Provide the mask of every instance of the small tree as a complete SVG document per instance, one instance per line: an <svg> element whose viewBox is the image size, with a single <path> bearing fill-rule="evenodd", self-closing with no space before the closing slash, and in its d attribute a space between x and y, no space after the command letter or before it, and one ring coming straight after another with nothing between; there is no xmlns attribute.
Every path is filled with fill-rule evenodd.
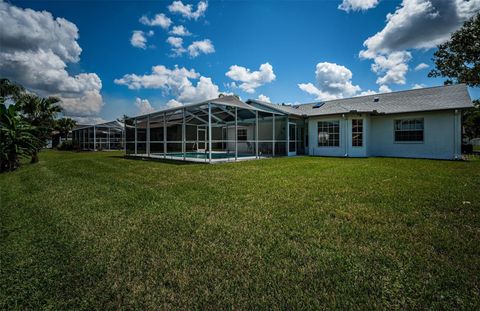
<svg viewBox="0 0 480 311"><path fill-rule="evenodd" d="M469 20L464 23L463 27L452 34L450 40L438 46L438 50L434 54L433 60L435 64L435 68L429 72L428 77L446 77L445 84L460 83L464 83L471 87L480 87L480 12ZM480 103L477 99L474 103L474 108L465 112L463 116L463 123L466 137L473 138L480 137Z"/></svg>
<svg viewBox="0 0 480 311"><path fill-rule="evenodd" d="M460 83L465 83L472 87L476 87L480 86L480 12L464 23L463 27L452 34L450 40L438 46L438 50L434 54L433 60L435 64L435 68L427 75L430 77L447 77L445 84Z"/></svg>
<svg viewBox="0 0 480 311"><path fill-rule="evenodd" d="M116 120L127 125L133 125L133 119L132 119L127 115L124 114L121 118L117 118Z"/></svg>
<svg viewBox="0 0 480 311"><path fill-rule="evenodd" d="M12 104L7 109L5 103L0 103L0 172L7 171L12 171L18 168L20 158L30 156L35 152L37 143L37 138L33 135L34 129L30 124L23 119L19 112L19 108L16 104Z"/></svg>
<svg viewBox="0 0 480 311"><path fill-rule="evenodd" d="M67 140L69 132L76 126L76 121L70 118L61 118L56 121L55 129L60 133L60 136L66 140Z"/></svg>
<svg viewBox="0 0 480 311"><path fill-rule="evenodd" d="M464 122L465 136L471 139L480 137L480 99L479 101L478 99L473 101L474 105L475 108L469 110L465 112L464 117Z"/></svg>
<svg viewBox="0 0 480 311"><path fill-rule="evenodd" d="M46 146L46 141L50 138L55 125L55 118L57 114L63 110L59 105L60 100L55 97L42 98L32 94L25 94L18 101L19 105L25 120L33 126L35 130L34 134L37 138L37 142L36 149L33 153L31 159L31 163L38 163L38 152Z"/></svg>

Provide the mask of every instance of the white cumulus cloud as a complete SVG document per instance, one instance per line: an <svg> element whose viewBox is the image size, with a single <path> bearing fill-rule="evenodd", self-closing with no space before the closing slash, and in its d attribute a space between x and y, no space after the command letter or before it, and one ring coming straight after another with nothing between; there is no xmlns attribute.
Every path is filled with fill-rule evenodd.
<svg viewBox="0 0 480 311"><path fill-rule="evenodd" d="M444 42L450 38L450 34L459 28L463 23L467 19L480 9L480 0L454 0L450 1L440 0L403 0L401 6L393 13L388 14L386 18L387 23L384 28L373 36L368 38L364 43L366 49L364 53L376 53L381 52L388 53L394 51L409 49L432 48L439 44Z"/></svg>
<svg viewBox="0 0 480 311"><path fill-rule="evenodd" d="M377 6L379 2L379 0L343 0L343 2L337 8L348 12L351 11L362 11L367 10L373 8Z"/></svg>
<svg viewBox="0 0 480 311"><path fill-rule="evenodd" d="M373 71L383 76L376 81L380 84L389 83L405 84L405 75L408 70L408 62L411 58L408 49L427 49L432 48L448 40L452 32L460 28L464 21L480 10L480 0L404 0L394 13L387 14L385 27L374 35L365 40L364 45L365 49L360 52L360 58L371 59L376 63L371 67ZM384 67L380 63L396 61L396 64ZM403 64L398 63L402 58Z"/></svg>
<svg viewBox="0 0 480 311"><path fill-rule="evenodd" d="M206 54L214 53L215 49L213 44L210 39L206 39L199 41L195 41L191 44L188 47L188 51L190 56L194 58L201 54L201 53Z"/></svg>
<svg viewBox="0 0 480 311"><path fill-rule="evenodd" d="M137 97L135 100L135 106L138 108L139 114L147 114L155 111L155 109L151 106L150 102L146 99L142 99Z"/></svg>
<svg viewBox="0 0 480 311"><path fill-rule="evenodd" d="M169 100L166 104L167 108L171 108L180 107L183 105L182 103L174 99Z"/></svg>
<svg viewBox="0 0 480 311"><path fill-rule="evenodd" d="M419 89L424 88L427 86L424 84L414 84L412 87L412 89Z"/></svg>
<svg viewBox="0 0 480 311"><path fill-rule="evenodd" d="M206 11L208 7L208 3L205 1L201 1L197 4L197 8L195 11L192 4L185 4L184 5L182 1L173 1L173 3L168 6L169 11L172 13L176 13L181 14L184 18L196 20L205 14Z"/></svg>
<svg viewBox="0 0 480 311"><path fill-rule="evenodd" d="M130 40L132 46L144 49L146 49L147 37L147 36L151 36L155 33L152 31L150 31L146 33L142 31L138 30L135 30L132 32L132 36Z"/></svg>
<svg viewBox="0 0 480 311"><path fill-rule="evenodd" d="M273 82L276 78L272 66L268 62L260 65L259 70L255 71L250 71L250 69L240 66L236 65L232 65L226 73L226 76L235 81L240 83L239 88L248 93L254 93L255 89L267 83Z"/></svg>
<svg viewBox="0 0 480 311"><path fill-rule="evenodd" d="M374 59L374 63L371 67L373 72L384 75L377 79L377 84L404 84L407 82L405 77L408 70L408 62L411 58L410 52L402 51L398 52L393 52L389 54L385 55L377 55Z"/></svg>
<svg viewBox="0 0 480 311"><path fill-rule="evenodd" d="M417 65L414 70L417 71L419 71L424 69L429 68L429 65L425 63L421 63Z"/></svg>
<svg viewBox="0 0 480 311"><path fill-rule="evenodd" d="M379 93L388 93L393 91L386 85L380 85L379 89Z"/></svg>
<svg viewBox="0 0 480 311"><path fill-rule="evenodd" d="M219 93L219 87L212 82L211 78L202 76L193 69L180 68L176 65L172 70L162 65L152 67L152 73L143 75L128 74L119 79L114 80L115 84L125 85L130 89L140 89L144 88L153 89L160 89L165 96L170 95L174 96L176 101L186 104L198 102L209 99L218 97ZM196 84L192 83L192 80L198 80Z"/></svg>
<svg viewBox="0 0 480 311"><path fill-rule="evenodd" d="M187 29L185 26L181 25L177 26L173 26L172 30L169 32L171 35L180 36L190 36L191 34Z"/></svg>
<svg viewBox="0 0 480 311"><path fill-rule="evenodd" d="M164 29L168 29L172 23L171 19L164 14L165 13L155 14L154 18L151 19L144 15L139 19L139 22L145 25L152 26L159 26Z"/></svg>
<svg viewBox="0 0 480 311"><path fill-rule="evenodd" d="M83 73L75 75L70 75L67 70L67 63L77 63L80 59L81 49L77 41L78 37L78 29L75 24L63 18L54 18L50 12L19 8L8 3L0 2L0 76L16 81L32 91L42 96L56 96L63 100L61 104L66 114L72 117L91 116L98 113L101 109L103 102L100 92L102 87L101 79L94 73Z"/></svg>
<svg viewBox="0 0 480 311"><path fill-rule="evenodd" d="M267 96L263 94L260 94L257 99L261 101L267 102L271 103L271 101L270 97Z"/></svg>
<svg viewBox="0 0 480 311"><path fill-rule="evenodd" d="M177 56L181 56L184 52L185 54L186 50L183 46L183 39L180 37L173 37L171 36L167 38L166 42L171 46L171 50L172 52L171 56L175 57Z"/></svg>
<svg viewBox="0 0 480 311"><path fill-rule="evenodd" d="M377 94L378 93L374 91L369 89L370 90L364 91L363 91L359 94L357 95L360 96L364 96Z"/></svg>
<svg viewBox="0 0 480 311"><path fill-rule="evenodd" d="M317 86L311 83L304 83L298 84L300 89L310 94L315 96L317 100L328 100L346 97L350 97L355 95L362 90L358 85L353 85L351 80L353 75L351 71L344 66L327 62L317 63L315 71Z"/></svg>

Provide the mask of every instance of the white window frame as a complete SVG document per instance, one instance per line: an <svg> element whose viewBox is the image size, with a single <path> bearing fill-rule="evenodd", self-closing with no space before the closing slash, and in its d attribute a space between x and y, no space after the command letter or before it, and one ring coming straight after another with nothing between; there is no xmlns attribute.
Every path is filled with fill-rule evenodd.
<svg viewBox="0 0 480 311"><path fill-rule="evenodd" d="M351 120L351 127L352 125L351 131L351 135L352 139L351 140L351 144L353 148L362 148L364 145L364 119L360 118L356 118ZM361 131L355 131L354 133L354 121L360 121L361 123ZM361 135L361 144L359 145L354 145L354 135Z"/></svg>
<svg viewBox="0 0 480 311"><path fill-rule="evenodd" d="M424 118L418 117L413 117L409 118L393 119L393 137L394 143L399 144L423 144L425 140L425 122ZM396 139L396 134L397 132L401 132L404 131L421 131L422 133L422 140L413 140L409 141L399 140ZM416 121L418 121L421 120L422 128L420 129L398 129L397 131L397 122Z"/></svg>
<svg viewBox="0 0 480 311"><path fill-rule="evenodd" d="M336 119L334 120L323 120L317 121L317 147L322 148L339 148L341 144L340 137L341 135L340 122L341 124L340 120ZM337 139L338 144L334 145L323 145L320 143L319 134L320 123L333 123L331 122L335 122L337 123L338 133L336 133L338 136L338 141Z"/></svg>

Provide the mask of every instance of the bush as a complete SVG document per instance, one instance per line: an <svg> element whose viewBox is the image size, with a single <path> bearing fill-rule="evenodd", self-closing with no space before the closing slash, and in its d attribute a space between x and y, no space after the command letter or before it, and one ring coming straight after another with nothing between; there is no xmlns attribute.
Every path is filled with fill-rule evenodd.
<svg viewBox="0 0 480 311"><path fill-rule="evenodd" d="M473 153L473 145L471 144L462 144L462 148L461 146L462 152L464 154L469 154Z"/></svg>
<svg viewBox="0 0 480 311"><path fill-rule="evenodd" d="M74 146L72 141L63 141L57 148L58 150L63 151L72 151L74 150Z"/></svg>

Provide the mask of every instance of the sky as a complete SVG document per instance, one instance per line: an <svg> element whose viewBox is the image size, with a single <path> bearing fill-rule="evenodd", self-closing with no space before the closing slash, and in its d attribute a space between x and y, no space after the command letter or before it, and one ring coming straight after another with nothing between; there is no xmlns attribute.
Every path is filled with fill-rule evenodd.
<svg viewBox="0 0 480 311"><path fill-rule="evenodd" d="M375 0L282 1L8 1L0 0L0 75L19 83L42 96L59 96L66 115L84 123L99 123L127 115L132 116L218 97L219 93L239 95L242 100L259 99L276 103L294 104L441 85L444 79L426 77L433 66L432 58L437 45L446 41L463 23L480 9L480 0L409 0L397 1ZM479 88L470 90L471 98L480 98Z"/></svg>

